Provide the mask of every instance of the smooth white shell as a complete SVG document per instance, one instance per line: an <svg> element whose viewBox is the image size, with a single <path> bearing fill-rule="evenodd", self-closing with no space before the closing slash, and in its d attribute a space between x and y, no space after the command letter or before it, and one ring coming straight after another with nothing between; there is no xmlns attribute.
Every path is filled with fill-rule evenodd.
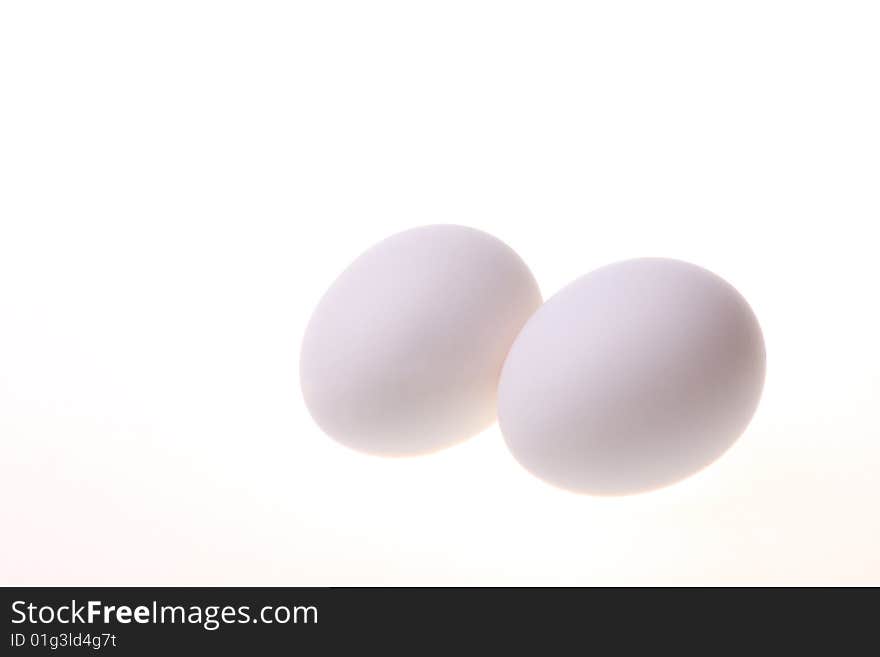
<svg viewBox="0 0 880 657"><path fill-rule="evenodd" d="M505 357L520 328L541 302L540 290L526 265L508 246L488 234L462 226L436 225L405 231L384 240L360 256L336 280L319 303L306 330L301 353L300 375L303 394L311 415L328 435L357 450L382 455L410 455L434 451L475 435L495 421L498 379Z"/></svg>
<svg viewBox="0 0 880 657"><path fill-rule="evenodd" d="M696 472L720 456L746 428L760 399L765 373L765 350L760 327L744 298L724 280L697 266L674 260L647 258L614 263L576 280L543 305L524 326L505 363L499 387L499 423L506 441L517 460L531 472L552 484L574 491L605 495L628 494L667 485Z"/></svg>

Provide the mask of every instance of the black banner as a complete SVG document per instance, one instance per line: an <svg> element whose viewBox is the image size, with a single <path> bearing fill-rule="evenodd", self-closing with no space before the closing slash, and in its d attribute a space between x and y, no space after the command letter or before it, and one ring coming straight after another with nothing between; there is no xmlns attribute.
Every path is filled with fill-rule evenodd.
<svg viewBox="0 0 880 657"><path fill-rule="evenodd" d="M839 603L818 603L796 591L759 593L728 590L599 589L183 588L2 588L4 631L3 655L53 654L170 655L220 651L224 654L342 654L393 651L413 655L438 651L468 652L478 644L491 648L501 645L533 646L538 654L607 653L607 647L626 652L651 644L655 651L686 648L769 648L775 635L781 648L808 632L812 642L820 629L830 629L829 620L844 607ZM861 612L849 616L847 635L836 635L837 650L871 624L867 608Z"/></svg>

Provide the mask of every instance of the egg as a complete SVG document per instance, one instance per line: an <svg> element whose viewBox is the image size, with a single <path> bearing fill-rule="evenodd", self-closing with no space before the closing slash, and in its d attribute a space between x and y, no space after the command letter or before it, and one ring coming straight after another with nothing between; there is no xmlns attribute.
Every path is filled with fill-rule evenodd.
<svg viewBox="0 0 880 657"><path fill-rule="evenodd" d="M537 283L522 259L503 242L483 232L457 225L434 225L412 229L387 238L361 255L337 278L320 301L306 328L301 350L300 369L301 388L309 412L326 434L348 447L371 454L391 456L415 455L432 452L466 439L495 423L498 380L503 363L516 334L542 301Z"/></svg>
<svg viewBox="0 0 880 657"><path fill-rule="evenodd" d="M626 495L665 486L695 473L717 459L735 442L750 422L761 395L765 374L765 349L761 329L747 302L729 283L703 268L674 259L644 258L611 264L574 281L544 304L525 324L506 359L499 385L499 424L507 445L522 466L550 484L573 491L598 495Z"/></svg>

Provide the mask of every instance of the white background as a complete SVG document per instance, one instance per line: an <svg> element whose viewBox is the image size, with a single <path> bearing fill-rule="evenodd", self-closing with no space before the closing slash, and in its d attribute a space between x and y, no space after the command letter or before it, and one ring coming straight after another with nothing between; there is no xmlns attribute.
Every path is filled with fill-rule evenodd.
<svg viewBox="0 0 880 657"><path fill-rule="evenodd" d="M880 268L877 230L880 208L880 6L875 2L478 2L153 2L4 2L0 8L0 579L5 584L880 584ZM437 221L473 225L506 240L530 264L546 296L597 266L626 257L653 255L688 259L727 277L750 301L764 328L768 354L766 394L750 429L718 463L679 485L636 497L602 500L558 491L525 473L507 452L496 428L435 456L395 461L363 456L335 444L313 426L298 392L298 342L313 307L340 270L367 246L399 230Z"/></svg>

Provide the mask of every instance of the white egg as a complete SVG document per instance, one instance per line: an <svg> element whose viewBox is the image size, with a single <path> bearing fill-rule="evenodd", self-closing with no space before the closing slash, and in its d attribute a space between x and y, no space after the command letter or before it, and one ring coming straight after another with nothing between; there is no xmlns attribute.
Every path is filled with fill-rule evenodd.
<svg viewBox="0 0 880 657"><path fill-rule="evenodd" d="M520 328L541 303L540 291L530 271L516 253L498 239L474 229L451 225L433 225L405 231L382 241L356 259L329 288L309 322L302 345L300 368L301 387L308 409L319 426L335 440L360 451L388 456L411 455L431 452L463 440L483 430L495 421L498 378L507 353Z"/></svg>
<svg viewBox="0 0 880 657"><path fill-rule="evenodd" d="M569 490L600 495L623 495L662 487L698 471L724 453L745 430L758 404L765 376L765 348L759 324L746 301L731 285L705 269L675 260L646 258L612 264L578 279L545 303L529 320L517 338L504 365L499 388L499 424L509 448L521 465L547 482Z"/></svg>

